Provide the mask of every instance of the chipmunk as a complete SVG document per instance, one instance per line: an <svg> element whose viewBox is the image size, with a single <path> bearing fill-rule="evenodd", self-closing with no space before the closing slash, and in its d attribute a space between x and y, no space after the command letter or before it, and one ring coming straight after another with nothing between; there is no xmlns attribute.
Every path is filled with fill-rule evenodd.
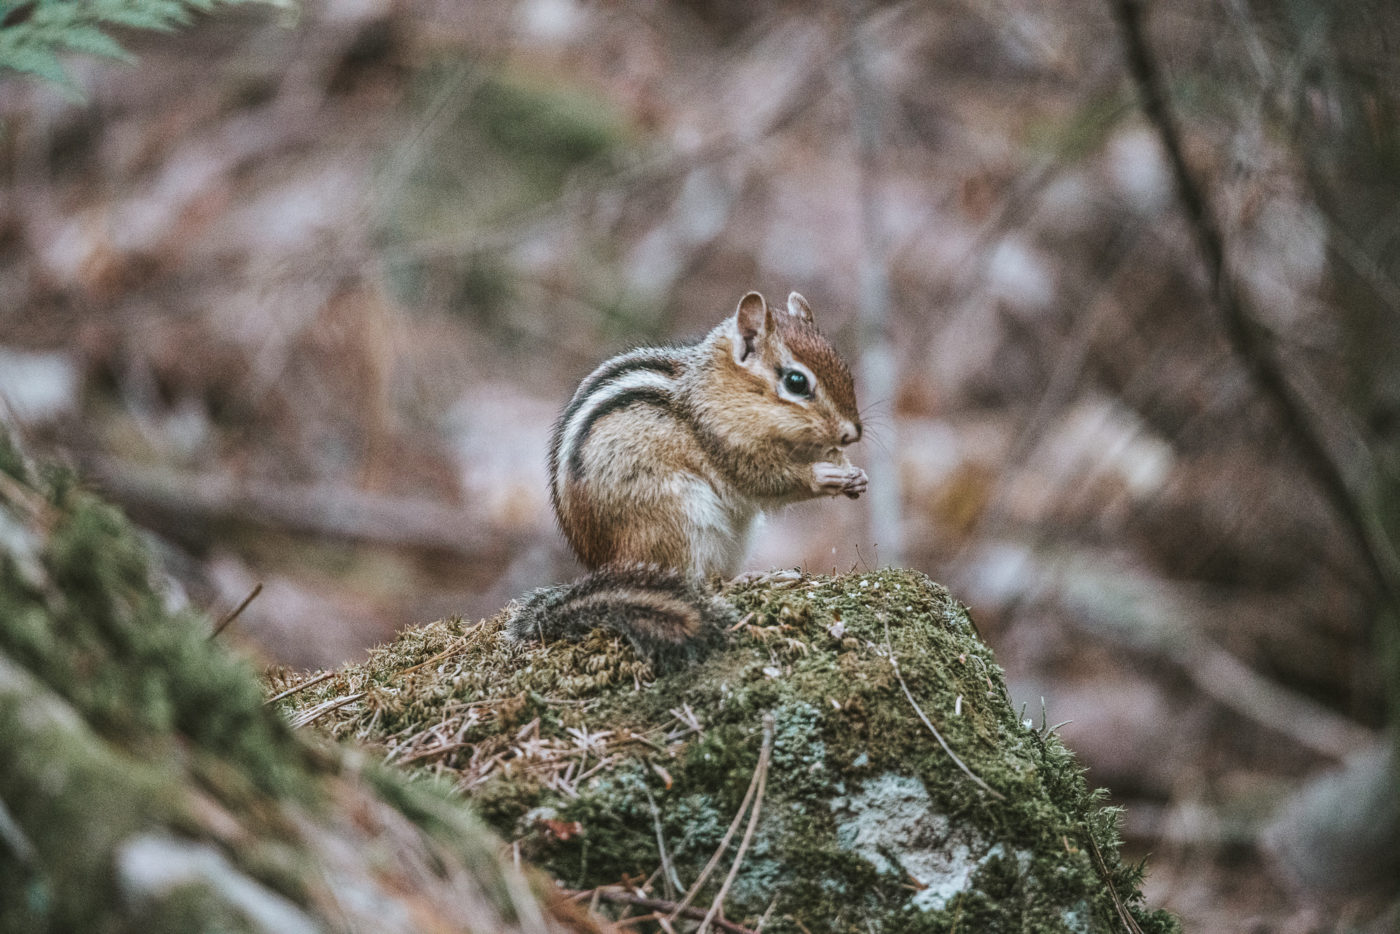
<svg viewBox="0 0 1400 934"><path fill-rule="evenodd" d="M549 455L551 498L560 529L590 574L572 584L535 590L515 609L506 628L517 639L580 638L598 626L620 632L653 663L691 657L736 618L735 610L717 594L708 579L736 574L758 515L781 505L822 496L858 497L867 487L867 474L848 460L844 448L860 439L862 431L850 369L814 325L811 307L794 291L783 308L774 309L759 292L748 292L731 315L696 344L635 349L604 362L583 380L554 426Z"/></svg>

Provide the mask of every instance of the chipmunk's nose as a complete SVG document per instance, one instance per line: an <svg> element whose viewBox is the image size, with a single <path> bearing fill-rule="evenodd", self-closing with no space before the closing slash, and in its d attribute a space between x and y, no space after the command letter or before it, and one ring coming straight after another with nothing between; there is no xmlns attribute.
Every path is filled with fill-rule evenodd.
<svg viewBox="0 0 1400 934"><path fill-rule="evenodd" d="M847 422L843 427L843 431L839 443L843 447L856 442L860 440L862 433L862 425L858 422Z"/></svg>

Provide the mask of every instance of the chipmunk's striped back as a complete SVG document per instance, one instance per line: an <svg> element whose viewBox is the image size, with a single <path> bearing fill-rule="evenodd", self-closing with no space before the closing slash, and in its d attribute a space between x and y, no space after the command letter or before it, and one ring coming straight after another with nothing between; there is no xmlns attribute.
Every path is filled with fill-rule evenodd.
<svg viewBox="0 0 1400 934"><path fill-rule="evenodd" d="M598 625L622 632L652 659L705 644L734 614L704 581L737 573L756 519L763 510L818 496L857 496L865 490L866 474L847 460L843 449L861 436L850 371L812 322L811 309L800 295L790 294L786 308L770 307L759 293L745 294L734 313L696 344L637 349L607 360L583 380L554 426L550 451L551 498L561 530L590 574L575 583L532 593L509 623L517 638L579 637Z"/></svg>
<svg viewBox="0 0 1400 934"><path fill-rule="evenodd" d="M584 379L554 426L550 459L551 493L557 512L569 481L578 482L582 471L583 451L593 427L602 418L633 405L653 405L676 417L680 417L676 396L677 382L685 366L689 347L640 348L608 360Z"/></svg>
<svg viewBox="0 0 1400 934"><path fill-rule="evenodd" d="M591 569L608 564L655 564L697 574L732 573L747 546L747 532L759 507L741 496L725 501L719 491L730 486L712 453L716 446L695 421L690 388L712 347L703 344L637 349L609 360L584 379L554 427L550 463L551 497L560 528L582 562Z"/></svg>

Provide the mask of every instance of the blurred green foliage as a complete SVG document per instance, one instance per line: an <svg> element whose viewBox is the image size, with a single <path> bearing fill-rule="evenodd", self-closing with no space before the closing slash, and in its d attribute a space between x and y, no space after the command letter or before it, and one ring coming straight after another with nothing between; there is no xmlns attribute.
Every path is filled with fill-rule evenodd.
<svg viewBox="0 0 1400 934"><path fill-rule="evenodd" d="M557 189L570 169L603 156L620 140L622 126L617 114L601 99L576 90L555 86L531 86L496 76L484 82L477 93L469 114L480 127L486 139L503 155L510 159L542 189Z"/></svg>
<svg viewBox="0 0 1400 934"><path fill-rule="evenodd" d="M409 93L412 126L405 142L392 153L384 174L400 180L388 190L387 208L380 220L392 285L399 298L412 303L430 293L447 294L451 306L488 325L502 316L516 294L514 271L507 255L512 225L527 223L534 210L563 195L570 178L580 170L608 171L629 133L627 121L612 103L588 90L513 72L460 63L441 62L422 69Z"/></svg>

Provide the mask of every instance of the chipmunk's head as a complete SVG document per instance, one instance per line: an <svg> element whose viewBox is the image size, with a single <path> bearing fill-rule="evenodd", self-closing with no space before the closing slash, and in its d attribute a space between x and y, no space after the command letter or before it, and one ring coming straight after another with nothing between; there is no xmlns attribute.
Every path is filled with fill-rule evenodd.
<svg viewBox="0 0 1400 934"><path fill-rule="evenodd" d="M811 307L799 293L790 293L785 309L770 306L759 292L750 292L742 298L732 318L727 323L733 360L749 377L751 391L763 394L773 406L774 429L808 446L826 451L842 448L861 439L862 429L849 367L814 324Z"/></svg>

